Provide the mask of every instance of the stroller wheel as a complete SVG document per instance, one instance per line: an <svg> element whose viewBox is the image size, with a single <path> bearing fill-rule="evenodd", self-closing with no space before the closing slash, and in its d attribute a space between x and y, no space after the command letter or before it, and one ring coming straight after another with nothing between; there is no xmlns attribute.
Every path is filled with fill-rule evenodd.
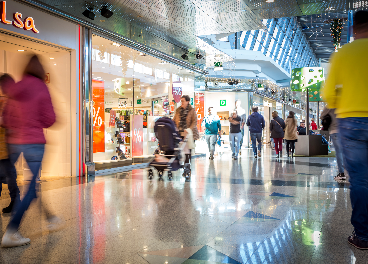
<svg viewBox="0 0 368 264"><path fill-rule="evenodd" d="M163 171L161 170L159 172L158 170L158 175L161 179L163 175Z"/></svg>
<svg viewBox="0 0 368 264"><path fill-rule="evenodd" d="M171 170L170 172L169 170L168 175L169 180L171 180L173 177Z"/></svg>
<svg viewBox="0 0 368 264"><path fill-rule="evenodd" d="M152 169L149 169L148 172L148 177L150 180L153 179L153 173Z"/></svg>

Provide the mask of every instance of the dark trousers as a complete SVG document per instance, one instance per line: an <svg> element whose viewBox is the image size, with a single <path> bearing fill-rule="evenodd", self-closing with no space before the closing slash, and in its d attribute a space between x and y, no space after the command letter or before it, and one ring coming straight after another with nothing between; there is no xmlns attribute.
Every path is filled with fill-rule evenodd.
<svg viewBox="0 0 368 264"><path fill-rule="evenodd" d="M282 144L283 138L275 138L273 139L275 144L275 148L276 154L279 154L279 152L282 152Z"/></svg>
<svg viewBox="0 0 368 264"><path fill-rule="evenodd" d="M344 168L348 171L350 184L350 196L352 208L351 224L353 225L355 233L360 239L368 241L368 161L368 118L363 117L361 118L345 118L339 119L339 130L341 138L341 143L344 154Z"/></svg>
<svg viewBox="0 0 368 264"><path fill-rule="evenodd" d="M286 146L287 154L288 156L290 152L293 153L295 152L295 140L286 140Z"/></svg>
<svg viewBox="0 0 368 264"><path fill-rule="evenodd" d="M0 176L1 180L0 187L0 194L2 190L2 183L8 184L8 187L10 195L12 201L16 201L20 199L20 194L19 189L17 183L17 177L16 170L14 166L10 161L10 159L2 159L4 160L0 160Z"/></svg>

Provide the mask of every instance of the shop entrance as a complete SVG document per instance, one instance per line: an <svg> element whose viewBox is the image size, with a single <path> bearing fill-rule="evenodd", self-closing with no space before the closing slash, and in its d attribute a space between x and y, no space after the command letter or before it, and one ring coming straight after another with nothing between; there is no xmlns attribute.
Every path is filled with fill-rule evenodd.
<svg viewBox="0 0 368 264"><path fill-rule="evenodd" d="M72 146L71 103L72 94L71 75L71 50L49 43L21 35L17 35L4 30L0 30L0 74L7 73L13 77L16 82L21 81L25 66L31 55L37 54L40 58L47 74L45 82L49 89L57 119L56 124L44 131L47 142L46 148L41 170L41 177L63 177L72 175ZM21 157L16 165L18 174L22 174L26 178L29 172L26 164Z"/></svg>

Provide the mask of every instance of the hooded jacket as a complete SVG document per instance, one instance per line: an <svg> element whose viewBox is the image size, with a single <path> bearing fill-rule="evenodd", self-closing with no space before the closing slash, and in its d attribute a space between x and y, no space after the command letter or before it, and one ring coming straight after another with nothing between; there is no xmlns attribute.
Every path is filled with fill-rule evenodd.
<svg viewBox="0 0 368 264"><path fill-rule="evenodd" d="M250 133L261 133L265 126L265 121L262 115L257 112L253 112L248 118L247 123L247 125L249 128Z"/></svg>
<svg viewBox="0 0 368 264"><path fill-rule="evenodd" d="M7 130L7 144L45 144L46 142L43 129L52 126L55 122L56 118L48 88L42 80L36 77L29 75L25 75L21 81L11 86L4 87L3 91L8 97L8 101L3 113L3 125Z"/></svg>

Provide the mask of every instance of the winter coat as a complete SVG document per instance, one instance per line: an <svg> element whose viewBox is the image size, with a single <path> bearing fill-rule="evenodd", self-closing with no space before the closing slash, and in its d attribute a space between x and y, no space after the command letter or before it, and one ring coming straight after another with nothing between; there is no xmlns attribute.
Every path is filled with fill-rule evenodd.
<svg viewBox="0 0 368 264"><path fill-rule="evenodd" d="M5 128L4 128L0 126L0 160L7 159L8 157L8 153L6 141L5 132L6 132ZM2 116L2 112L5 105L6 101L5 97L0 97L0 117Z"/></svg>
<svg viewBox="0 0 368 264"><path fill-rule="evenodd" d="M271 138L284 138L284 134L285 124L284 120L278 116L271 120L270 124Z"/></svg>
<svg viewBox="0 0 368 264"><path fill-rule="evenodd" d="M287 118L285 122L286 126L284 138L286 140L296 140L298 139L297 130L297 121L294 117L294 124L292 118Z"/></svg>
<svg viewBox="0 0 368 264"><path fill-rule="evenodd" d="M197 115L194 108L189 105L189 111L187 115L187 128L190 128L192 131L194 140L198 140L199 138L199 133L197 127ZM175 112L175 114L173 118L173 120L178 128L179 128L180 118L181 107L178 107Z"/></svg>
<svg viewBox="0 0 368 264"><path fill-rule="evenodd" d="M257 112L253 112L248 118L247 123L247 125L249 128L250 133L261 133L265 126L265 121L262 115Z"/></svg>
<svg viewBox="0 0 368 264"><path fill-rule="evenodd" d="M36 77L27 74L21 81L17 83L10 89L3 89L3 91L8 97L8 101L3 114L3 125L7 130L7 144L45 144L46 142L43 129L52 126L55 122L56 118L48 88L42 80Z"/></svg>
<svg viewBox="0 0 368 264"><path fill-rule="evenodd" d="M312 120L311 125L312 130L318 130L318 126L317 126L316 122L313 121Z"/></svg>

